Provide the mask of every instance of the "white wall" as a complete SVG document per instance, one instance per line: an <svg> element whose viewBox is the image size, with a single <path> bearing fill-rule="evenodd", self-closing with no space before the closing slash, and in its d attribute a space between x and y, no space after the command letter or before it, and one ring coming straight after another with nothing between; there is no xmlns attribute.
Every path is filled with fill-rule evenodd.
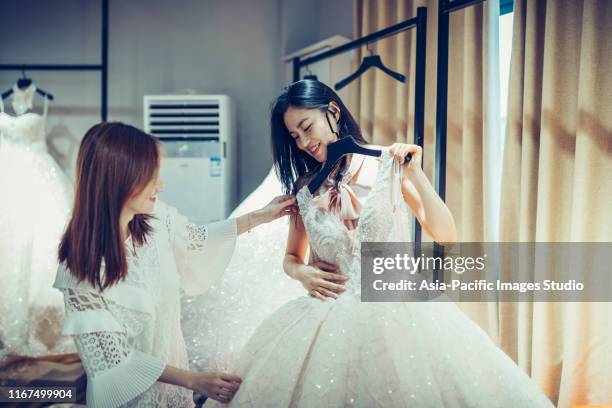
<svg viewBox="0 0 612 408"><path fill-rule="evenodd" d="M109 29L109 120L119 120L142 128L142 95L172 92L189 89L204 93L226 93L235 100L238 112L239 190L241 199L255 188L270 169L269 134L268 116L270 103L283 83L284 69L280 62L283 55L336 33L351 37L352 30L352 0L339 0L335 2L287 0L186 0L174 1L152 0L110 0ZM0 63L98 63L100 59L100 2L77 0L3 0L0 4ZM48 143L51 153L71 176L79 141L87 129L100 120L99 73L77 73L29 72L29 76L42 88L54 94L56 99L49 112ZM0 88L3 92L14 83L20 73L0 71Z"/></svg>
<svg viewBox="0 0 612 408"><path fill-rule="evenodd" d="M288 54L324 39L336 35L341 35L349 38L353 38L353 0L281 0L282 36L282 49L284 55Z"/></svg>

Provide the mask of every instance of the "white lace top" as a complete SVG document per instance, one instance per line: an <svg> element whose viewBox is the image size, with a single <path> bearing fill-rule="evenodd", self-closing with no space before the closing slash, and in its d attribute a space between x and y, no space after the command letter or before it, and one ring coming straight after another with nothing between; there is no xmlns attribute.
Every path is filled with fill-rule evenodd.
<svg viewBox="0 0 612 408"><path fill-rule="evenodd" d="M145 246L135 248L129 238L126 242L128 270L126 279L101 292L85 282L78 282L62 264L59 268L54 286L64 292L66 315L62 334L73 336L88 378L86 399L89 407L137 406L142 407L193 407L192 391L157 381L166 365L187 369L188 363L186 349L180 325L180 288L187 294L200 294L220 277L230 260L235 246L237 232L235 218L200 226L190 223L172 207L158 202L152 222L153 232Z"/></svg>

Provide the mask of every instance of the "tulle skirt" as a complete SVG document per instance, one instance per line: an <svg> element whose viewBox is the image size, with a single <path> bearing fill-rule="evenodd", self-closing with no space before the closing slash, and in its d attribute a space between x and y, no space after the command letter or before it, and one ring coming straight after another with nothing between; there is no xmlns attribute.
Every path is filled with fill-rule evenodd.
<svg viewBox="0 0 612 408"><path fill-rule="evenodd" d="M183 298L182 309L182 327L187 347L191 368L200 371L212 370L229 371L235 364L239 353L255 330L266 317L285 303L304 294L305 290L300 283L288 277L282 269L286 240L288 235L289 219L285 217L261 225L249 232L238 236L235 252L223 276L212 288L202 295ZM264 206L275 196L282 194L282 189L272 169L266 178L254 192L250 194L229 217L236 217Z"/></svg>
<svg viewBox="0 0 612 408"><path fill-rule="evenodd" d="M554 407L539 388L503 351L496 347L484 331L451 302L361 303L358 297L345 293L338 299L322 301L309 297L302 297L289 302L265 319L241 352L233 372L242 377L243 383L229 406L270 407L509 407ZM224 405L210 399L204 404L207 408Z"/></svg>
<svg viewBox="0 0 612 408"><path fill-rule="evenodd" d="M57 257L58 244L69 216L72 194L70 185L65 175L52 157L45 151L4 141L0 143L0 264L0 358L9 354L18 355L37 356L75 352L72 340L60 336L64 305L62 293L52 288L58 264Z"/></svg>

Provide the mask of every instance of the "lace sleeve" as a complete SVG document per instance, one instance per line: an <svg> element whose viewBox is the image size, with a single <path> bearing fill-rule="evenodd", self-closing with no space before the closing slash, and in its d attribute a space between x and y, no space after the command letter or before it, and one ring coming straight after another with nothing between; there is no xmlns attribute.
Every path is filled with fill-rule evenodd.
<svg viewBox="0 0 612 408"><path fill-rule="evenodd" d="M200 250L204 249L204 243L208 238L208 227L205 225L198 225L191 223L187 223L185 228L187 237L186 244L186 248L193 251Z"/></svg>
<svg viewBox="0 0 612 408"><path fill-rule="evenodd" d="M190 222L173 207L168 206L165 212L166 225L174 254L183 289L187 295L194 295L203 293L221 276L227 267L233 255L236 244L237 234L236 219L228 219L201 225Z"/></svg>
<svg viewBox="0 0 612 408"><path fill-rule="evenodd" d="M65 329L72 334L87 375L87 406L117 406L128 402L144 392L156 382L165 367L165 363L161 359L139 351L130 344L129 332L114 316L109 309L109 305L102 295L94 292L71 289L63 289L67 320ZM88 324L89 319L97 319Z"/></svg>

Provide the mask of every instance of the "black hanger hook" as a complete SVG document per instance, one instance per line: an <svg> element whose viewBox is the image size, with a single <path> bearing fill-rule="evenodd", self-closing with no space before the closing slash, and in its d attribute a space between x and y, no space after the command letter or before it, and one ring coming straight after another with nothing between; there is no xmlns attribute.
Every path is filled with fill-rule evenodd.
<svg viewBox="0 0 612 408"><path fill-rule="evenodd" d="M373 54L373 52L371 48L370 47L370 43L366 43L366 48L368 51L370 56L374 55Z"/></svg>
<svg viewBox="0 0 612 408"><path fill-rule="evenodd" d="M318 80L317 76L311 71L308 65L304 66L304 67L307 73L308 74L304 76L304 79L311 80Z"/></svg>
<svg viewBox="0 0 612 408"><path fill-rule="evenodd" d="M21 73L22 73L22 77L18 79L17 83L17 87L21 89L24 89L30 86L32 82L32 80L26 76L25 67L26 66L22 66Z"/></svg>

